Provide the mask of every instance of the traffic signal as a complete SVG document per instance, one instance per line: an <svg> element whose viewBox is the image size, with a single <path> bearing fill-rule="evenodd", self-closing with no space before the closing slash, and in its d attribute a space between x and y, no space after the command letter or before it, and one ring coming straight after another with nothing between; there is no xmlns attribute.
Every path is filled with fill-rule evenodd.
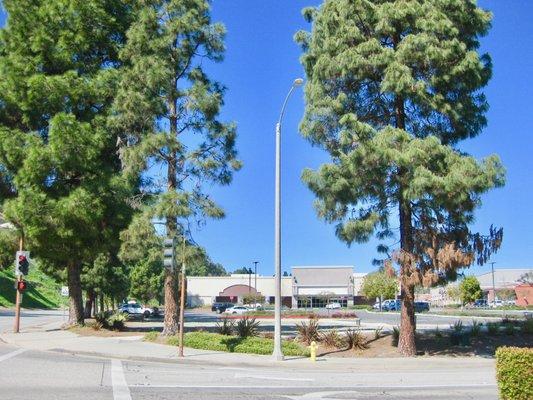
<svg viewBox="0 0 533 400"><path fill-rule="evenodd" d="M27 282L23 280L17 282L17 290L21 292L22 294L27 288Z"/></svg>
<svg viewBox="0 0 533 400"><path fill-rule="evenodd" d="M169 238L165 238L163 243L164 247L163 251L164 267L169 269L174 270L175 266L175 243L174 239Z"/></svg>
<svg viewBox="0 0 533 400"><path fill-rule="evenodd" d="M15 273L17 276L24 275L28 275L29 271L29 252L23 251L18 251L16 254L16 268Z"/></svg>

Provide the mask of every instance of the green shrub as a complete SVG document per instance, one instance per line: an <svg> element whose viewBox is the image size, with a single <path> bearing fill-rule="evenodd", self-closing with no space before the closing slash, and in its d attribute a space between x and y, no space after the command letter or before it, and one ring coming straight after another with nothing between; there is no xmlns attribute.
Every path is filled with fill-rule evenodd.
<svg viewBox="0 0 533 400"><path fill-rule="evenodd" d="M533 334L533 319L526 319L528 320L523 321L521 327L522 333L529 334Z"/></svg>
<svg viewBox="0 0 533 400"><path fill-rule="evenodd" d="M464 325L463 327L463 323L461 320L457 320L451 325L450 326L454 333L460 333L463 331Z"/></svg>
<svg viewBox="0 0 533 400"><path fill-rule="evenodd" d="M498 322L488 322L487 325L487 330L490 335L496 335L499 333L500 325Z"/></svg>
<svg viewBox="0 0 533 400"><path fill-rule="evenodd" d="M441 331L440 331L438 326L437 326L434 333L435 337L435 338L440 339L444 336L443 335Z"/></svg>
<svg viewBox="0 0 533 400"><path fill-rule="evenodd" d="M452 331L450 334L450 341L451 345L470 346L471 344L471 336L470 332L462 332Z"/></svg>
<svg viewBox="0 0 533 400"><path fill-rule="evenodd" d="M533 399L533 348L499 347L496 352L496 363L497 377L501 400L528 400Z"/></svg>
<svg viewBox="0 0 533 400"><path fill-rule="evenodd" d="M156 331L151 331L144 335L144 341L153 342L155 342L157 339L159 335L160 334Z"/></svg>
<svg viewBox="0 0 533 400"><path fill-rule="evenodd" d="M191 348L215 351L268 355L272 354L274 345L274 340L260 337L249 337L243 338L236 336L230 336L206 332L190 332L185 334L184 339L184 345ZM282 341L282 349L284 354L288 356L309 356L309 350L295 342L291 341ZM178 336L167 338L167 344L176 346L179 342Z"/></svg>
<svg viewBox="0 0 533 400"><path fill-rule="evenodd" d="M399 337L400 333L400 331L399 327L395 326L392 331L392 342L393 346L398 346Z"/></svg>
<svg viewBox="0 0 533 400"><path fill-rule="evenodd" d="M242 338L258 336L259 328L260 323L254 318L245 317L240 319L235 326L235 330L238 336Z"/></svg>
<svg viewBox="0 0 533 400"><path fill-rule="evenodd" d="M101 324L103 327L107 329L108 327L107 323L107 319L110 315L110 313L108 312L99 312L95 314L95 320L96 322Z"/></svg>
<svg viewBox="0 0 533 400"><path fill-rule="evenodd" d="M221 322L217 322L216 326L217 332L218 333L224 335L232 335L235 328L235 322L227 318L223 318Z"/></svg>
<svg viewBox="0 0 533 400"><path fill-rule="evenodd" d="M507 335L513 335L515 332L514 325L511 323L506 323L504 326L504 330Z"/></svg>
<svg viewBox="0 0 533 400"><path fill-rule="evenodd" d="M315 318L310 318L308 323L304 322L300 324L296 324L296 328L298 332L298 337L300 341L308 345L310 345L312 341L316 342L320 341L320 337L318 327L318 320Z"/></svg>
<svg viewBox="0 0 533 400"><path fill-rule="evenodd" d="M346 331L345 342L348 349L361 350L368 348L366 337L363 335L359 329L355 330L356 329L349 329Z"/></svg>
<svg viewBox="0 0 533 400"><path fill-rule="evenodd" d="M380 338L381 338L382 334L383 327L379 326L381 327L376 328L374 331L374 339L377 340Z"/></svg>
<svg viewBox="0 0 533 400"><path fill-rule="evenodd" d="M128 319L128 314L120 312L117 311L111 315L106 319L108 327L113 330L120 331L122 331L125 327L125 323Z"/></svg>
<svg viewBox="0 0 533 400"><path fill-rule="evenodd" d="M478 337L481 331L481 327L483 326L483 324L473 319L470 331L470 333L472 337Z"/></svg>

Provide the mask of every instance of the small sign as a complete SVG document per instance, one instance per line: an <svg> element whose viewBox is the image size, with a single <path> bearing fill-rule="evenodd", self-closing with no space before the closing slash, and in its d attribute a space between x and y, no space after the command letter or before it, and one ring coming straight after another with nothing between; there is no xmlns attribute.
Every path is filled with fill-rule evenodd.
<svg viewBox="0 0 533 400"><path fill-rule="evenodd" d="M61 289L61 296L68 297L69 295L69 288L66 286L62 286Z"/></svg>

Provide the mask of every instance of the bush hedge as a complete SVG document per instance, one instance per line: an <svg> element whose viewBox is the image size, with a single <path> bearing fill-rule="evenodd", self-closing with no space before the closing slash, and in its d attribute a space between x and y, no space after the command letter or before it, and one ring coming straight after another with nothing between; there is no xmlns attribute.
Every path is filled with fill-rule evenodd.
<svg viewBox="0 0 533 400"><path fill-rule="evenodd" d="M206 332L190 332L185 334L184 339L184 346L197 349L241 353L267 355L272 354L274 340L261 337L249 337L243 338L235 336L230 336ZM309 350L295 342L287 341L282 341L282 347L283 353L288 356L309 356ZM179 341L178 336L167 339L167 344L172 345L178 345Z"/></svg>
<svg viewBox="0 0 533 400"><path fill-rule="evenodd" d="M533 348L501 347L496 350L496 366L498 383L501 399L506 400L529 400L533 399Z"/></svg>

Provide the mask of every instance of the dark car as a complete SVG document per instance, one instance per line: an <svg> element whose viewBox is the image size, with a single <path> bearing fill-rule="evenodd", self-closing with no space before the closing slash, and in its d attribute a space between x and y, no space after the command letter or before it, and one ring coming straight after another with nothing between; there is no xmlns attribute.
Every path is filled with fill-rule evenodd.
<svg viewBox="0 0 533 400"><path fill-rule="evenodd" d="M211 308L212 311L219 313L218 314L222 313L227 310L226 309L234 306L234 304L230 303L218 302L214 302Z"/></svg>
<svg viewBox="0 0 533 400"><path fill-rule="evenodd" d="M400 311L401 309L401 301L398 299L394 300L391 300L382 308L386 311Z"/></svg>
<svg viewBox="0 0 533 400"><path fill-rule="evenodd" d="M415 312L420 312L429 311L430 307L429 303L427 302L422 301L418 301L414 303Z"/></svg>
<svg viewBox="0 0 533 400"><path fill-rule="evenodd" d="M420 312L429 311L430 307L428 302L419 301L415 301L414 306L415 312ZM394 300L387 304L386 310L389 311L401 311L401 300L397 299L398 300Z"/></svg>

